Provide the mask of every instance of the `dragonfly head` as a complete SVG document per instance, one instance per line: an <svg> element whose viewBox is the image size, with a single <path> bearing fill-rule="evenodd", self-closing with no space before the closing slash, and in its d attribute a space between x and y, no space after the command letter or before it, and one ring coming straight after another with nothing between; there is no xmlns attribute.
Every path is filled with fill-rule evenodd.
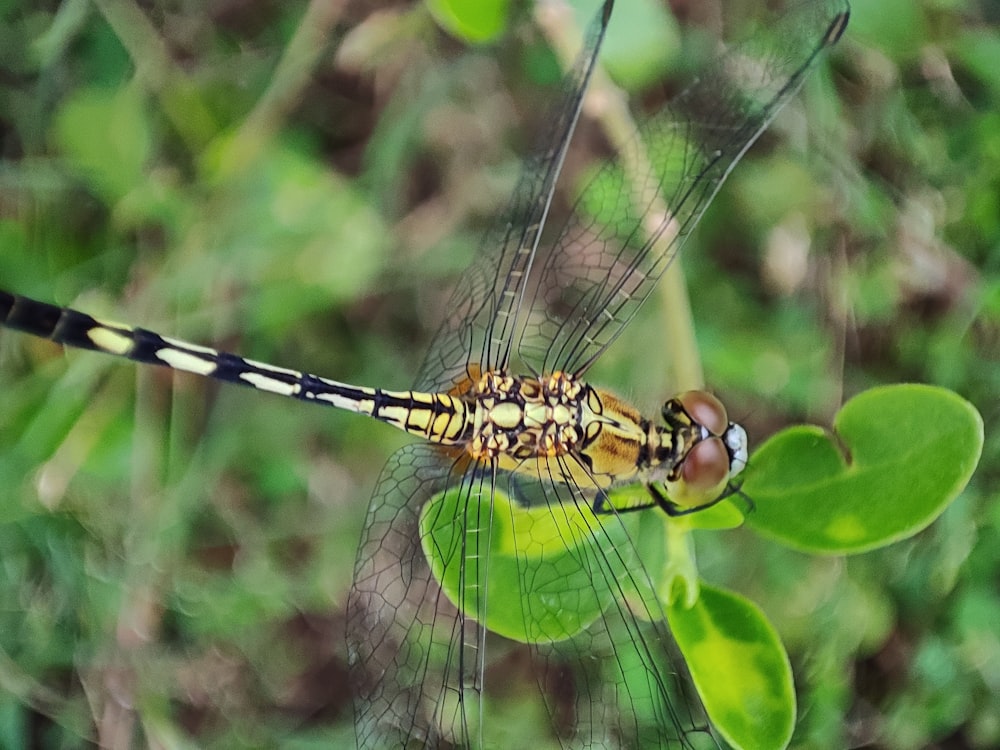
<svg viewBox="0 0 1000 750"><path fill-rule="evenodd" d="M692 441L669 479L664 483L671 501L679 506L693 509L711 504L722 497L727 487L746 467L748 458L748 443L746 431L742 426L729 421L725 408L715 396L703 391L688 391L666 402L662 411L663 419L669 428L693 430Z"/></svg>

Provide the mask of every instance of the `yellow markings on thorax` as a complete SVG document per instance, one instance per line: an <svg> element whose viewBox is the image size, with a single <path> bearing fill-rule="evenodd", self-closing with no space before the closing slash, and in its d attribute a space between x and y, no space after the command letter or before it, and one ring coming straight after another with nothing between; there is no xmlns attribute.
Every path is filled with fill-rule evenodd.
<svg viewBox="0 0 1000 750"><path fill-rule="evenodd" d="M486 372L470 389L469 397L476 403L472 424L472 435L466 449L473 458L484 463L497 461L507 469L508 459L521 463L537 458L554 458L566 455L579 448L581 438L580 425L581 401L588 390L569 375L557 372L543 379L514 378L500 372Z"/></svg>
<svg viewBox="0 0 1000 750"><path fill-rule="evenodd" d="M485 416L488 416L489 421L496 427L502 429L511 430L516 428L526 421L525 412L518 403L506 402L492 406Z"/></svg>
<svg viewBox="0 0 1000 750"><path fill-rule="evenodd" d="M636 476L638 458L647 440L639 413L612 395L589 387L560 372L542 381L523 379L503 383L506 389L481 400L482 424L468 450L481 463L491 459L502 469L539 476L545 476L584 487L596 484L604 488ZM511 400L489 404L508 394ZM495 450L506 442L505 450Z"/></svg>
<svg viewBox="0 0 1000 750"><path fill-rule="evenodd" d="M638 411L615 396L605 391L591 390L592 396L587 402L584 417L584 430L588 441L582 452L589 461L592 472L599 480L606 477L608 483L625 480L635 475L639 458L649 437L642 427L642 420Z"/></svg>

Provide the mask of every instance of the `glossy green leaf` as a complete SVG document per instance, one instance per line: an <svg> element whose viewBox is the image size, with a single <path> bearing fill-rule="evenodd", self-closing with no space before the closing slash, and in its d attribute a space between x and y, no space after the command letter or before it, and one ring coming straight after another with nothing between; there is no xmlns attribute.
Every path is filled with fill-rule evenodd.
<svg viewBox="0 0 1000 750"><path fill-rule="evenodd" d="M509 13L509 0L477 0L473 3L468 0L427 0L427 6L437 23L452 35L471 43L480 43L488 41L499 35L505 29Z"/></svg>
<svg viewBox="0 0 1000 750"><path fill-rule="evenodd" d="M598 517L588 508L561 505L555 513L547 507L522 508L501 491L495 490L492 510L488 497L471 498L456 489L434 496L423 508L420 519L421 544L433 574L450 600L492 631L521 642L552 642L569 638L587 628L609 606L620 591L617 581L628 579L627 568L633 561L627 526L614 516ZM488 592L488 610L483 605L484 592ZM488 540L485 549L474 540Z"/></svg>
<svg viewBox="0 0 1000 750"><path fill-rule="evenodd" d="M795 426L772 437L753 454L743 490L756 506L746 519L749 526L794 548L821 553L850 553L873 549L910 536L930 524L965 487L979 461L984 438L982 417L971 404L947 389L911 383L872 389L848 401L836 417L833 434L814 426Z"/></svg>
<svg viewBox="0 0 1000 750"><path fill-rule="evenodd" d="M668 621L713 725L731 745L744 750L784 749L790 740L795 721L796 705L792 673L787 655L777 634L761 610L751 602L735 594L702 584L700 596L692 607L687 607L678 600L667 608Z"/></svg>

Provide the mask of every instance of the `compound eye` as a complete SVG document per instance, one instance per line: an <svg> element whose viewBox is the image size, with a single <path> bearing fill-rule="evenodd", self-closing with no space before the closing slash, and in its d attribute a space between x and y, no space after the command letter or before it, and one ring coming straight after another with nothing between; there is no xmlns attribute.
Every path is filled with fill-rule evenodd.
<svg viewBox="0 0 1000 750"><path fill-rule="evenodd" d="M687 502L694 505L710 502L721 494L729 478L730 472L730 456L721 438L713 437L700 442L691 449L684 460L681 469L681 475Z"/></svg>
<svg viewBox="0 0 1000 750"><path fill-rule="evenodd" d="M728 417L724 406L716 397L709 393L702 391L689 391L679 395L676 399L682 406L686 412L694 421L703 426L713 435L720 436L725 433L729 425ZM728 473L728 457L726 461Z"/></svg>

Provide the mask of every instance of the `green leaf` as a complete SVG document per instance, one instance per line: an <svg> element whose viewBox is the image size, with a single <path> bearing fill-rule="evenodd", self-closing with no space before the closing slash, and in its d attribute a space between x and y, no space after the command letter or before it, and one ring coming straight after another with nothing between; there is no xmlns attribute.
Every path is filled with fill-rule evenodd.
<svg viewBox="0 0 1000 750"><path fill-rule="evenodd" d="M658 82L664 74L674 68L681 45L680 33L676 20L664 4L654 0L632 0L616 4L601 52L602 64L620 86L631 92L639 91ZM602 3L591 0L571 0L570 5L574 7L580 28L585 29L599 11Z"/></svg>
<svg viewBox="0 0 1000 750"><path fill-rule="evenodd" d="M744 750L787 747L795 723L796 707L792 673L787 655L777 634L761 610L751 602L733 593L702 584L700 596L692 607L687 607L679 601L672 603L666 611L670 627L687 663L695 684L713 724L729 743Z"/></svg>
<svg viewBox="0 0 1000 750"><path fill-rule="evenodd" d="M466 0L427 0L427 6L436 22L450 34L471 43L481 43L491 40L500 34L506 26L509 13L509 0L477 0L473 2Z"/></svg>
<svg viewBox="0 0 1000 750"><path fill-rule="evenodd" d="M779 432L759 448L751 458L743 490L756 506L747 519L747 525L796 549L822 553L853 553L873 549L907 537L928 526L965 487L979 461L984 439L982 418L972 405L948 389L909 383L872 389L847 402L835 419L833 435L815 426L798 426Z"/></svg>
<svg viewBox="0 0 1000 750"><path fill-rule="evenodd" d="M420 535L423 549L433 574L451 602L495 632L520 642L539 643L566 640L590 626L620 593L619 581L629 581L628 568L634 562L627 524L615 516L598 517L587 506L559 505L557 513L548 507L523 508L498 489L494 491L492 510L487 495L476 499L457 489L435 495L421 510ZM485 548L474 540L488 540Z"/></svg>

